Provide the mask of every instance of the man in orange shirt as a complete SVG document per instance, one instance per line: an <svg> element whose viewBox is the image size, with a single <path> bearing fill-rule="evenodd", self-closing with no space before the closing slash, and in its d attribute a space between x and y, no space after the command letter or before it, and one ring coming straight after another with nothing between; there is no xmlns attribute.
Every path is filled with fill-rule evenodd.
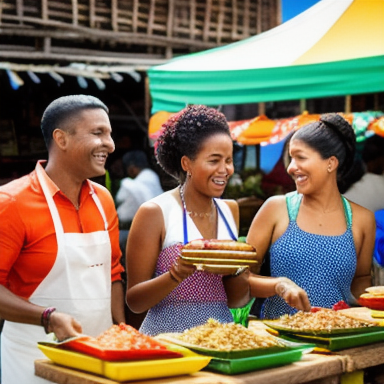
<svg viewBox="0 0 384 384"><path fill-rule="evenodd" d="M95 336L110 327L113 322L124 322L124 294L121 282L121 272L118 224L117 215L112 197L104 187L87 179L105 174L105 163L108 156L114 149L107 107L98 99L91 96L76 95L59 98L51 103L44 112L41 125L49 156L48 162L39 161L32 173L0 187L0 318L6 319L1 337L2 384L26 383L31 384L47 382L34 375L34 360L44 357L37 347L37 341L45 340L45 333L54 332L58 339L62 340L82 333Z"/></svg>

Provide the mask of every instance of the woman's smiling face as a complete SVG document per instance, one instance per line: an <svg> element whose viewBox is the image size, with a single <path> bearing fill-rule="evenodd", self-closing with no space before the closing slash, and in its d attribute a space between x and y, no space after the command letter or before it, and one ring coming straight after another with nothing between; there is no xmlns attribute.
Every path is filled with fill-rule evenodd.
<svg viewBox="0 0 384 384"><path fill-rule="evenodd" d="M196 189L201 193L213 197L219 197L223 194L229 178L234 173L233 156L233 145L232 140L228 134L219 133L208 137L204 140L198 153L195 159L193 160L186 158L188 165L186 168L192 175L191 180Z"/></svg>
<svg viewBox="0 0 384 384"><path fill-rule="evenodd" d="M300 193L307 193L313 190L315 191L323 185L328 174L327 169L329 163L329 159L323 159L318 152L300 140L291 140L289 147L289 154L291 159L287 169L288 174L293 178L296 184L297 191Z"/></svg>

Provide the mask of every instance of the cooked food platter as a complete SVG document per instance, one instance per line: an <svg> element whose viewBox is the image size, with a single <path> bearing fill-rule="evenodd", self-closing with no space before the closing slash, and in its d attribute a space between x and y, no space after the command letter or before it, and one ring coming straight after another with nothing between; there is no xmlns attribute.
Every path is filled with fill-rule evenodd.
<svg viewBox="0 0 384 384"><path fill-rule="evenodd" d="M338 311L324 308L316 312L299 312L294 315L285 315L276 320L264 320L264 323L271 328L281 332L294 334L313 335L322 335L326 336L333 335L342 335L375 332L384 331L384 327L378 326L376 322L365 321L356 319Z"/></svg>
<svg viewBox="0 0 384 384"><path fill-rule="evenodd" d="M62 345L65 349L83 353L107 361L140 360L173 358L177 358L182 356L181 354L170 350L163 344L152 338L141 333L132 327L125 324L114 325L97 337L78 338L67 342Z"/></svg>
<svg viewBox="0 0 384 384"><path fill-rule="evenodd" d="M297 347L297 345L288 344L283 340L272 335L261 335L239 324L229 323L222 324L210 318L205 324L192 328L181 333L170 333L158 335L157 338L188 348L198 353L214 357L227 359L252 357L286 351L288 348Z"/></svg>
<svg viewBox="0 0 384 384"><path fill-rule="evenodd" d="M131 326L124 324L119 324L111 327L97 337L83 337L63 343L45 342L38 342L38 348L53 362L62 366L89 372L121 382L187 374L199 371L205 367L211 359L209 356L201 356L183 347L163 342L142 334Z"/></svg>
<svg viewBox="0 0 384 384"><path fill-rule="evenodd" d="M202 270L208 272L222 274L231 274L236 272L239 268L250 267L258 263L256 250L250 244L239 242L232 240L221 240L213 239L209 240L199 239L188 242L182 249L181 254L182 259L196 266L198 270Z"/></svg>
<svg viewBox="0 0 384 384"><path fill-rule="evenodd" d="M230 323L228 324L222 324L210 318L206 324L192 328L181 333L177 333L161 334L156 337L189 349L201 355L210 356L211 360L205 369L227 374L235 374L284 365L300 360L303 354L311 352L314 348L314 344L293 342L287 341L268 334L260 334L239 324Z"/></svg>
<svg viewBox="0 0 384 384"><path fill-rule="evenodd" d="M172 359L161 359L163 358L144 360L107 361L82 353L77 352L39 343L38 347L51 361L58 365L92 373L98 375L120 382L166 377L189 374L196 372L207 366L211 359L209 356L200 356L189 351L179 349L183 357Z"/></svg>

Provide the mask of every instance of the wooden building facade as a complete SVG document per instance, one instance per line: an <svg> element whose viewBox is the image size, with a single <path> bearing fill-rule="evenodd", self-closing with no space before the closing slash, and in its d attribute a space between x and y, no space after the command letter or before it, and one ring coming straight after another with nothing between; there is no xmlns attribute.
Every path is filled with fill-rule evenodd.
<svg viewBox="0 0 384 384"><path fill-rule="evenodd" d="M56 98L67 94L85 93L98 97L110 107L110 116L117 151L109 159L112 177L119 178L119 170L113 164L126 150L134 148L148 148L147 126L150 108L150 101L146 79L146 70L151 66L163 63L173 57L203 50L241 40L273 28L280 23L280 0L0 0L0 185L32 170L37 159L46 158L47 154L40 130L40 120L45 107Z"/></svg>
<svg viewBox="0 0 384 384"><path fill-rule="evenodd" d="M161 60L168 59L177 54L199 51L240 40L273 28L280 23L280 0L96 0L1 0L0 5L0 59L50 60L127 63L144 66L154 64Z"/></svg>

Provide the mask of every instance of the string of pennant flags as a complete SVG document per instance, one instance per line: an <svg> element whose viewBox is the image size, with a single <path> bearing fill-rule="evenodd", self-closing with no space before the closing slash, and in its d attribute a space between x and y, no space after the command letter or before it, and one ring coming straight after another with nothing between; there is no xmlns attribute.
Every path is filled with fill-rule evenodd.
<svg viewBox="0 0 384 384"><path fill-rule="evenodd" d="M132 67L121 65L117 66L101 65L89 65L82 63L72 63L68 66L48 65L20 64L7 62L0 62L0 70L4 70L7 74L12 89L16 90L23 86L25 82L19 73L25 72L33 83L40 84L41 82L40 74L47 74L55 80L59 85L65 82L65 76L73 76L77 78L78 85L84 89L88 88L88 82L90 81L95 83L98 89L105 90L106 88L105 80L111 79L117 82L123 82L123 78L122 74L128 74L137 82L141 81L141 74Z"/></svg>

